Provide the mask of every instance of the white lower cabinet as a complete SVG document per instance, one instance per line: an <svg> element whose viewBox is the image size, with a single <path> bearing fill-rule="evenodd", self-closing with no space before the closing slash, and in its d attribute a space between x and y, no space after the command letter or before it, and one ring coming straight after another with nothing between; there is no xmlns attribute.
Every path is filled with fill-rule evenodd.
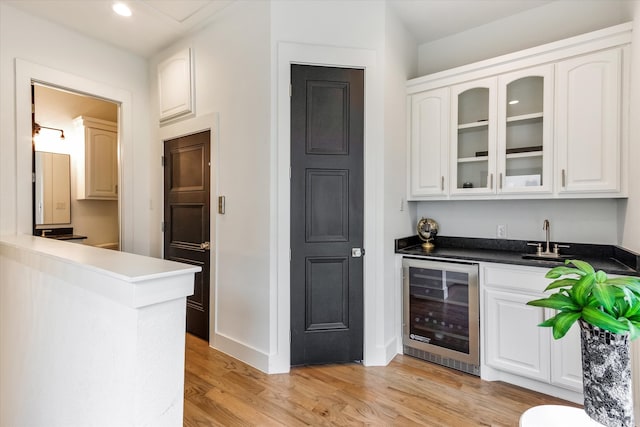
<svg viewBox="0 0 640 427"><path fill-rule="evenodd" d="M543 290L550 281L544 277L548 269L542 268L495 264L484 264L482 268L482 278L480 283L483 300L481 326L484 348L484 362L480 372L487 371L484 379L498 379L559 397L580 402L582 389L581 349L578 324L574 325L565 337L559 340L553 338L551 328L540 327L536 325L555 314L552 310L525 305L528 301L544 297Z"/></svg>
<svg viewBox="0 0 640 427"><path fill-rule="evenodd" d="M548 330L537 326L544 318L543 310L537 307L527 306L526 302L536 298L536 295L511 292L486 288L485 293L486 309L485 326L487 330L486 341L486 363L494 368L539 380L550 381L550 339Z"/></svg>
<svg viewBox="0 0 640 427"><path fill-rule="evenodd" d="M552 337L551 350L551 383L563 387L580 392L583 390L582 373L582 366L581 343L580 330L577 322L561 340L554 340Z"/></svg>

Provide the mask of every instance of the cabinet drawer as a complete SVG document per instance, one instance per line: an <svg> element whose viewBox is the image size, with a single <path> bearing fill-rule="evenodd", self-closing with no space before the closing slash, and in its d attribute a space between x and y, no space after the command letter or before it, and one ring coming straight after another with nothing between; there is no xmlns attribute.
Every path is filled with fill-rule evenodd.
<svg viewBox="0 0 640 427"><path fill-rule="evenodd" d="M501 265L498 267L485 266L482 270L484 286L520 291L539 294L543 293L545 288L552 281L544 277L549 269L545 268L506 265Z"/></svg>

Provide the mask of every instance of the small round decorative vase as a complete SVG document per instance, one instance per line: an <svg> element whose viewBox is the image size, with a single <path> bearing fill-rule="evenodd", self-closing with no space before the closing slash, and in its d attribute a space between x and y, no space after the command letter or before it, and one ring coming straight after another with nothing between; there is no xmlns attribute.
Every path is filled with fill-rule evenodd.
<svg viewBox="0 0 640 427"><path fill-rule="evenodd" d="M634 427L631 366L630 357L630 343L628 334L616 334L606 331L580 320L583 375L584 401L585 412L594 420L607 427Z"/></svg>

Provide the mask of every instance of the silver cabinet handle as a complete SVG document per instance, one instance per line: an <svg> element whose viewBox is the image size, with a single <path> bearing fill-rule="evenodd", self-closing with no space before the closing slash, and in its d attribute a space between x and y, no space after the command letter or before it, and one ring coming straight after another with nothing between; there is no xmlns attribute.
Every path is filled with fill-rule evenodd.
<svg viewBox="0 0 640 427"><path fill-rule="evenodd" d="M499 176L499 189L502 189L503 184L502 180L503 181L502 173L500 173Z"/></svg>
<svg viewBox="0 0 640 427"><path fill-rule="evenodd" d="M490 176L490 187L488 188L493 189L493 173L491 173Z"/></svg>
<svg viewBox="0 0 640 427"><path fill-rule="evenodd" d="M565 169L562 169L561 172L561 183L562 187L566 187L566 174Z"/></svg>
<svg viewBox="0 0 640 427"><path fill-rule="evenodd" d="M441 191L444 191L444 176L441 176Z"/></svg>

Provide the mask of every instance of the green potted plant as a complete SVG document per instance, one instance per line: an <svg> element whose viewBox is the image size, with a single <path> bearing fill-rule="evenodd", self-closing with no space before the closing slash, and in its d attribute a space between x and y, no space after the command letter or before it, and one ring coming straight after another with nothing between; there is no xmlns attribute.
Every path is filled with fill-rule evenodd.
<svg viewBox="0 0 640 427"><path fill-rule="evenodd" d="M556 310L557 314L538 325L552 328L554 339L561 339L575 322L579 322L581 335L585 410L590 417L607 426L634 426L633 415L633 404L631 393L630 340L640 337L640 277L623 277L609 278L605 272L595 270L589 263L578 260L567 260L564 265L555 267L548 271L545 277L553 280L544 291L556 290L548 297L531 301L526 304Z"/></svg>

